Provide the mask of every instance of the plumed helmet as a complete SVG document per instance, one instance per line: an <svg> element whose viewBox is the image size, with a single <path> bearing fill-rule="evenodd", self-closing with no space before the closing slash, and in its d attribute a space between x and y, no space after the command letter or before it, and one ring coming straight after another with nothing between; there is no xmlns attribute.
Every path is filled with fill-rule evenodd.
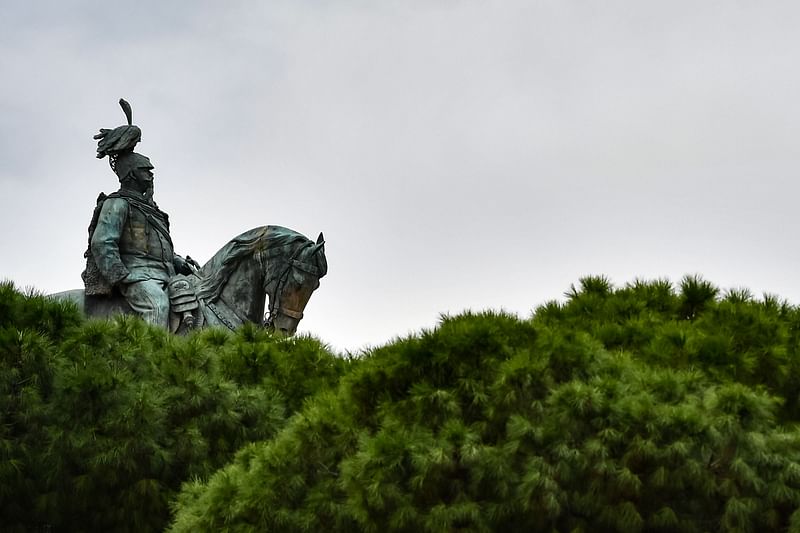
<svg viewBox="0 0 800 533"><path fill-rule="evenodd" d="M135 152L126 152L118 155L116 158L114 170L120 181L121 181L130 176L133 170L138 168L153 169L154 167L148 157Z"/></svg>
<svg viewBox="0 0 800 533"><path fill-rule="evenodd" d="M132 110L130 104L123 99L119 99L119 103L127 119L127 124L113 129L102 128L93 138L98 141L97 157L102 158L108 156L111 167L121 181L128 177L135 168L154 168L150 161L146 156L133 152L136 145L141 139L141 131L139 127L132 124Z"/></svg>
<svg viewBox="0 0 800 533"><path fill-rule="evenodd" d="M102 158L106 156L112 158L122 153L132 151L141 139L141 131L139 127L134 125L124 125L113 129L102 129L93 137L98 141L97 154L97 158Z"/></svg>

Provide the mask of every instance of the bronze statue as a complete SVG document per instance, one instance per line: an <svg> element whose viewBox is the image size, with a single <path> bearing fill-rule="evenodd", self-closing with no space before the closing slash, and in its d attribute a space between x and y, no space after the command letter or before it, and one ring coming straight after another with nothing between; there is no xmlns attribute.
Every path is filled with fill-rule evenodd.
<svg viewBox="0 0 800 533"><path fill-rule="evenodd" d="M169 281L177 273L187 275L200 266L190 258L186 259L174 253L169 227L168 215L159 209L153 198L153 166L148 157L132 151L141 138L141 130L132 124L132 109L122 98L120 102L129 123L113 130L101 129L94 139L98 139L97 158L109 157L111 167L122 185L118 191L107 196L100 194L90 228L89 247L86 253L87 267L83 274L87 294L111 295L116 288L133 310L151 324L167 328L169 319L169 301L166 289Z"/></svg>
<svg viewBox="0 0 800 533"><path fill-rule="evenodd" d="M86 290L67 291L53 296L74 300L90 316L106 316L116 313L136 313L152 324L180 333L202 326L219 325L234 329L245 322L257 322L286 334L294 334L311 294L327 271L322 233L315 243L295 231L277 226L263 226L244 233L233 239L202 267L188 256L184 258L174 252L168 217L153 201L153 165L147 157L133 151L141 136L141 130L132 123L132 111L128 103L121 99L120 103L127 118L127 124L114 129L102 129L95 137L98 141L97 158L107 157L121 185L118 191L109 195L100 194L89 228L89 246L85 254L87 264L82 276ZM268 313L264 313L267 296L269 300Z"/></svg>

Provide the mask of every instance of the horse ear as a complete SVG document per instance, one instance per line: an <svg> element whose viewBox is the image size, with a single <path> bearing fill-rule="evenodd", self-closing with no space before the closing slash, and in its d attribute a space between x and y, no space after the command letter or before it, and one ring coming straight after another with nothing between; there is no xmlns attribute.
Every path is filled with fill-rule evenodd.
<svg viewBox="0 0 800 533"><path fill-rule="evenodd" d="M325 240L322 232L320 232L316 242L317 245L324 244Z"/></svg>

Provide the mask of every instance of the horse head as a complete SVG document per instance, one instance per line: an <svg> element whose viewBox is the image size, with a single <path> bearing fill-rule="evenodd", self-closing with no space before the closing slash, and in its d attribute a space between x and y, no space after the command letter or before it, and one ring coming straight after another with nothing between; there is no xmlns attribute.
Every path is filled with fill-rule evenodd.
<svg viewBox="0 0 800 533"><path fill-rule="evenodd" d="M279 334L293 335L312 293L319 285L319 280L328 272L322 233L316 242L291 229L278 226L263 226L246 232L233 239L215 254L197 273L197 295L211 313L204 313L210 325L223 325L233 330L245 322L260 323Z"/></svg>
<svg viewBox="0 0 800 533"><path fill-rule="evenodd" d="M323 234L320 233L316 242L308 240L297 245L295 249L277 261L276 267L271 269L271 275L265 276L264 291L269 299L269 307L264 319L264 325L275 332L284 335L293 335L300 321L303 317L303 312L312 294L320 285L320 280L327 272L327 261L325 255Z"/></svg>

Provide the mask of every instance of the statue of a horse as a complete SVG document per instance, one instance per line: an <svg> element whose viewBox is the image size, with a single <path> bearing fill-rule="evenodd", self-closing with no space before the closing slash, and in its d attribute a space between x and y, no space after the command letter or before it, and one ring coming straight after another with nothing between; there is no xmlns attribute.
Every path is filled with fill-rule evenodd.
<svg viewBox="0 0 800 533"><path fill-rule="evenodd" d="M322 233L315 242L292 230L278 226L262 226L243 233L226 244L204 265L192 275L174 277L169 284L171 313L170 330L176 333L184 333L197 327L222 326L233 330L247 322L257 323L286 335L294 334L310 296L319 285L319 280L328 272ZM53 297L72 300L90 317L104 317L121 313L134 313L121 295L103 296L87 296L83 289L55 293Z"/></svg>

